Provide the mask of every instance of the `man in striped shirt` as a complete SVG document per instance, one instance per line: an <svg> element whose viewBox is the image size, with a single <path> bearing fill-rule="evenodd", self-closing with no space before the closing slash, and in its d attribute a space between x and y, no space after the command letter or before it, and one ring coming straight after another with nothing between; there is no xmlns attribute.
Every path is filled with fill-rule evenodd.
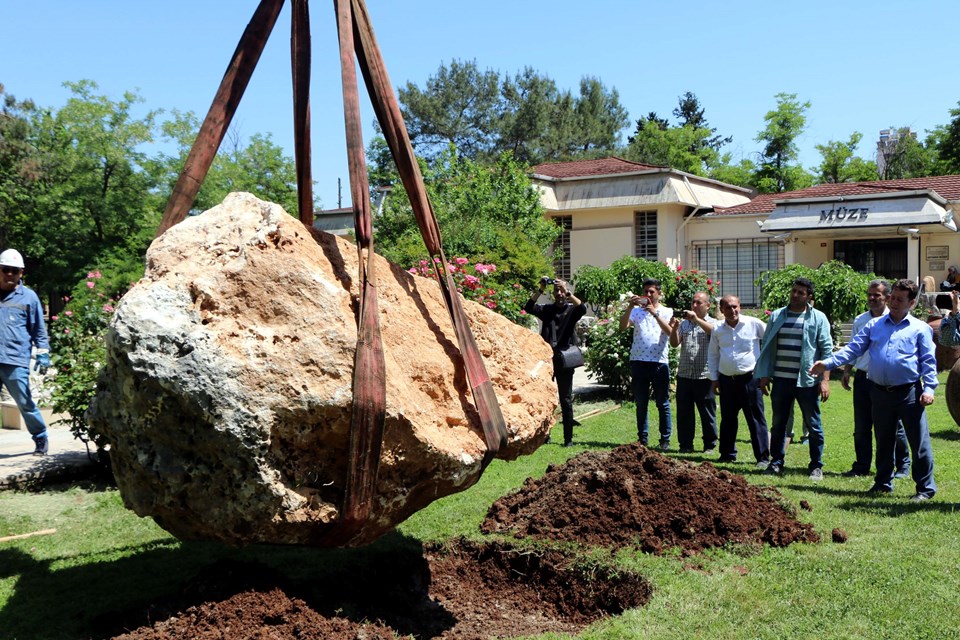
<svg viewBox="0 0 960 640"><path fill-rule="evenodd" d="M808 372L813 363L828 357L832 354L832 342L829 321L823 313L813 308L814 286L810 280L798 277L792 285L789 305L773 312L768 323L754 375L760 380L760 388L765 395L770 393L773 416L771 433L769 473L779 475L783 473L786 444L785 434L793 403L797 401L809 431L810 461L808 467L811 481L822 480L822 459L824 440L820 414L820 403L829 399L829 372L824 372L822 378L813 376ZM772 392L769 386L772 378Z"/></svg>

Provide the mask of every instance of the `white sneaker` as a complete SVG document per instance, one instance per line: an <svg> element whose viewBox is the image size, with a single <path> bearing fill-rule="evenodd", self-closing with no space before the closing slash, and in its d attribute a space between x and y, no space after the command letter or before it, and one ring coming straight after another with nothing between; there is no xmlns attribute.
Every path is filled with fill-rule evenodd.
<svg viewBox="0 0 960 640"><path fill-rule="evenodd" d="M814 468L810 473L810 480L813 481L818 482L823 480L823 473L821 468Z"/></svg>

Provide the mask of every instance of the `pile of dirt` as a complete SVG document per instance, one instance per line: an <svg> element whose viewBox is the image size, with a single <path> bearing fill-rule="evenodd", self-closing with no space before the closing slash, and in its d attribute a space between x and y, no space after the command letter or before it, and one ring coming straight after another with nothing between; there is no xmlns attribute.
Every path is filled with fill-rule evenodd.
<svg viewBox="0 0 960 640"><path fill-rule="evenodd" d="M177 598L118 616L108 616L99 636L126 640L219 639L376 639L410 635L420 638L505 638L546 633L574 634L598 618L644 605L651 596L651 585L641 576L575 555L568 545L518 545L497 541L485 543L457 539L445 545L420 546L373 559L361 567L343 563L308 584L298 583L261 564L216 562L185 586ZM483 530L546 541L566 541L614 549L631 546L656 554L678 549L685 555L730 543L783 546L796 542L820 541L811 525L798 522L775 489L751 486L740 476L704 463L699 466L671 459L635 443L606 452L585 452L560 465L551 466L543 478L527 481L520 491L496 501L483 524Z"/></svg>
<svg viewBox="0 0 960 640"><path fill-rule="evenodd" d="M556 549L519 549L505 543L479 543L462 540L428 548L418 557L399 557L379 564L375 573L345 569L343 575L327 576L321 585L299 585L260 564L218 562L185 585L178 600L159 604L112 622L132 631L114 636L116 640L230 639L256 639L343 640L392 638L409 635L421 638L471 638L511 637L549 632L574 633L601 617L644 605L652 594L649 582L635 574L582 560Z"/></svg>
<svg viewBox="0 0 960 640"><path fill-rule="evenodd" d="M481 528L487 533L504 533L541 540L578 542L585 545L617 548L631 546L650 553L662 553L672 549L688 554L732 543L784 546L794 542L819 542L819 537L811 525L798 522L781 501L780 494L773 489L751 486L742 476L718 469L708 462L698 465L672 459L634 442L606 452L585 452L560 465L551 465L541 480L528 479L521 489L494 502Z"/></svg>

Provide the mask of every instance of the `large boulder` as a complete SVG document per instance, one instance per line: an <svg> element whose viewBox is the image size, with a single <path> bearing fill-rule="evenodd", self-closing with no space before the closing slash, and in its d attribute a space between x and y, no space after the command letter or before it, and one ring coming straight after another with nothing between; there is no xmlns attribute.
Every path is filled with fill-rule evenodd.
<svg viewBox="0 0 960 640"><path fill-rule="evenodd" d="M182 539L215 539L238 545L251 543L326 544L337 524L347 468L358 293L357 247L337 237L309 229L277 206L240 193L230 195L221 205L168 229L148 250L146 275L121 300L107 336L108 360L90 414L92 427L107 438L115 476L126 505ZM479 479L486 447L453 328L437 284L376 257L376 279L387 376L385 432L375 499L370 518L343 544L354 545L371 542L432 501L470 487ZM509 459L534 450L546 439L557 403L551 368L551 349L534 333L475 303L464 303L507 425L509 440L498 456Z"/></svg>

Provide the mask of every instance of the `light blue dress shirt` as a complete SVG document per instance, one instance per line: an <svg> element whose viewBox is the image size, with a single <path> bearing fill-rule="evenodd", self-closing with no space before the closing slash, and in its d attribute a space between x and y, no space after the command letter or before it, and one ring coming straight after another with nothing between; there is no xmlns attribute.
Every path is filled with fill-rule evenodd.
<svg viewBox="0 0 960 640"><path fill-rule="evenodd" d="M851 363L864 354L870 354L870 363L867 378L879 386L893 386L922 381L924 393L933 394L938 382L936 375L936 360L932 329L925 323L909 314L897 324L889 314L872 320L841 349L823 361L829 370Z"/></svg>

